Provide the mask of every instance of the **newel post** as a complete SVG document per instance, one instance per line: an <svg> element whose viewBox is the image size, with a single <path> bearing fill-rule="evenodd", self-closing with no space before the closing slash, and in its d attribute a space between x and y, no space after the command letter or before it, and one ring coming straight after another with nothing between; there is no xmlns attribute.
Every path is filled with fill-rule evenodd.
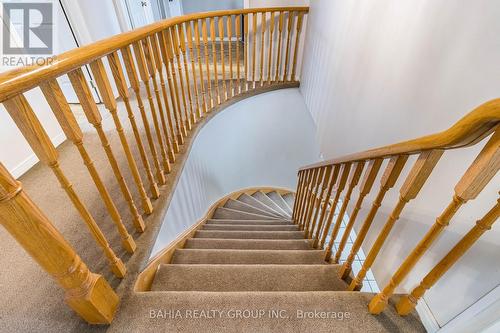
<svg viewBox="0 0 500 333"><path fill-rule="evenodd" d="M0 162L0 222L6 229L40 266L56 280L65 291L65 299L68 305L85 320L92 324L107 324L111 323L119 302L119 298L104 278L100 275L92 273L70 245L50 222L40 209L33 203L23 190L21 183L17 182Z"/></svg>

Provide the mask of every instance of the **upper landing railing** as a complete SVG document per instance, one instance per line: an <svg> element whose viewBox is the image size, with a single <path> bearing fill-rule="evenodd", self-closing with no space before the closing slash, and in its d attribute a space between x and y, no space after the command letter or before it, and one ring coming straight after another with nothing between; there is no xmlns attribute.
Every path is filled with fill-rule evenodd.
<svg viewBox="0 0 500 333"><path fill-rule="evenodd" d="M123 249L132 254L136 248L135 241L123 223L122 214L111 197L86 147L83 133L58 79L66 75L86 117L97 133L137 232L143 232L147 227L141 214L151 214L154 208L152 201L160 196L166 177L189 133L203 117L222 103L261 87L285 87L298 80L298 59L301 52L300 37L308 7L281 7L209 12L173 18L103 40L56 56L51 63L43 66L24 67L0 74L0 100L39 160L50 168L73 204L109 263L111 270L116 277L123 278L127 271L126 266L111 247L98 222L79 195L78 190L70 181L71 173L66 174L60 166L58 153L37 115L38 105L34 105L24 96L27 91L39 88L67 138L79 152L83 162L81 168L87 169L120 236ZM20 244L66 291L66 301L81 317L91 323L110 323L120 299L102 276L91 272L61 234L23 190L21 186L0 162L0 222ZM111 114L123 151L114 151L110 144L84 68L89 68L104 106ZM116 158L117 154L124 154L132 177L126 180ZM125 134L119 114L126 111L133 133L132 139ZM135 186L140 197L141 213L129 189L130 183ZM136 160L131 148L136 148L140 157ZM118 93L115 97L112 80ZM134 117L140 115L141 124Z"/></svg>

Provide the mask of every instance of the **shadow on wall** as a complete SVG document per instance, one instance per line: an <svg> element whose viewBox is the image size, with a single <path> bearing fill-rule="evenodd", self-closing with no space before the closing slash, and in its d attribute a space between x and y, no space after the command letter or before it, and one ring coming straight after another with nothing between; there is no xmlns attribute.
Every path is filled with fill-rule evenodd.
<svg viewBox="0 0 500 333"><path fill-rule="evenodd" d="M314 136L315 132L314 124L298 89L285 89L266 93L249 98L229 107L211 120L200 132L195 141L174 193L164 221L151 254L153 256L166 246L187 228L203 217L208 209L215 201L228 194L242 188L264 186L280 187L295 190L298 170L301 166L317 161L319 156L319 149Z"/></svg>

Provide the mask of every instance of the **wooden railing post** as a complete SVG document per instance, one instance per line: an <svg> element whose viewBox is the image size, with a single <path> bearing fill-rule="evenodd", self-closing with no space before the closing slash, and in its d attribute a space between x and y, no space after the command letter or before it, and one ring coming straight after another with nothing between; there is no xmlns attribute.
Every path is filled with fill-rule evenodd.
<svg viewBox="0 0 500 333"><path fill-rule="evenodd" d="M299 48L300 34L301 36L303 18L304 14L303 12L299 12L297 21L296 32L296 37L294 50L293 57L292 70L291 77L291 81L295 81L296 79L296 71L297 63Z"/></svg>
<svg viewBox="0 0 500 333"><path fill-rule="evenodd" d="M324 175L326 167L320 168L317 176L313 184L313 188L312 189L311 194L308 205L310 207L306 213L305 218L303 225L305 232L306 239L309 237L309 227L311 223L311 219L313 215L314 210L317 209L318 205L320 202L317 197L317 193L320 186L323 180Z"/></svg>
<svg viewBox="0 0 500 333"><path fill-rule="evenodd" d="M324 200L323 207L321 214L319 218L318 225L314 238L313 247L317 249L320 237L327 212L330 205L330 199L335 185L337 180L340 169L340 165L332 165L333 172L330 180L328 186L327 192Z"/></svg>
<svg viewBox="0 0 500 333"><path fill-rule="evenodd" d="M498 171L500 167L500 130L497 130L459 181L455 188L455 194L452 200L425 235L404 261L392 277L384 289L372 299L369 305L369 311L373 314L378 314L384 310L391 296L396 288L410 272L422 256L441 233L462 205L475 198Z"/></svg>
<svg viewBox="0 0 500 333"><path fill-rule="evenodd" d="M325 174L323 182L321 184L321 191L318 198L314 215L311 222L311 228L307 231L311 238L314 238L314 234L317 226L317 222L318 216L322 213L327 209L328 203L324 198L324 195L327 189L330 182L330 178L333 167L328 165L325 169ZM317 236L317 231L316 234Z"/></svg>
<svg viewBox="0 0 500 333"><path fill-rule="evenodd" d="M0 222L5 228L28 253L65 291L65 300L70 307L89 323L94 324L108 324L112 321L119 302L119 298L104 278L100 275L92 273L74 250L38 207L32 201L23 190L21 183L17 182L8 172L4 165L0 163Z"/></svg>

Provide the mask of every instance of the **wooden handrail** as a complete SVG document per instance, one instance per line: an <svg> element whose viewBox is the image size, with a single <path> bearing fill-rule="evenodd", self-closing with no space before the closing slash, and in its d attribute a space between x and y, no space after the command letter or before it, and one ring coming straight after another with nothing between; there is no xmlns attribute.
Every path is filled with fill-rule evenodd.
<svg viewBox="0 0 500 333"><path fill-rule="evenodd" d="M370 160L380 158L386 158L391 156L405 154L409 155L419 153L423 151L437 149L446 150L469 146L478 142L493 132L495 128L500 122L500 99L494 99L483 104L473 110L448 129L439 133L425 136L411 140L344 156L320 162L302 167L300 170L304 170L324 166L364 160Z"/></svg>
<svg viewBox="0 0 500 333"><path fill-rule="evenodd" d="M36 87L46 80L56 78L82 66L86 65L111 53L161 31L169 27L189 21L206 18L211 18L232 15L250 14L262 12L269 12L296 11L308 13L309 7L273 7L271 8L257 8L226 10L197 13L171 18L150 24L140 28L104 39L81 47L70 50L54 57L53 61L45 65L35 65L18 68L0 74L0 102Z"/></svg>

